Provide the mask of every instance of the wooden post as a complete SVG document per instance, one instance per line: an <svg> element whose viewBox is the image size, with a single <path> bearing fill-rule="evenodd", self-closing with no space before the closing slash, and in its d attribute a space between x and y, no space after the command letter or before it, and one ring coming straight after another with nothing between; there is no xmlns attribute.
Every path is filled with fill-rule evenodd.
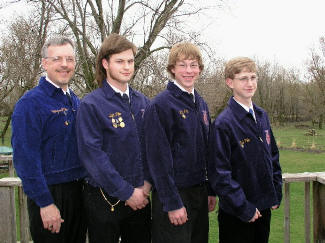
<svg viewBox="0 0 325 243"><path fill-rule="evenodd" d="M325 190L325 185L318 182L313 182L313 206L314 210L313 214L314 234L314 242L318 243L319 242L325 242Z"/></svg>
<svg viewBox="0 0 325 243"><path fill-rule="evenodd" d="M305 182L305 243L310 243L310 182Z"/></svg>
<svg viewBox="0 0 325 243"><path fill-rule="evenodd" d="M17 239L16 238L16 223L15 218L16 216L14 195L14 187L0 187L0 206L1 204L0 211L0 242L12 243L16 243Z"/></svg>
<svg viewBox="0 0 325 243"><path fill-rule="evenodd" d="M27 197L23 191L22 186L18 187L19 208L20 216L19 221L20 219L20 242L23 243L29 243L30 236L29 229L29 220L27 208Z"/></svg>
<svg viewBox="0 0 325 243"><path fill-rule="evenodd" d="M284 183L285 194L284 197L285 202L284 203L284 242L286 243L290 243L290 184L288 183Z"/></svg>

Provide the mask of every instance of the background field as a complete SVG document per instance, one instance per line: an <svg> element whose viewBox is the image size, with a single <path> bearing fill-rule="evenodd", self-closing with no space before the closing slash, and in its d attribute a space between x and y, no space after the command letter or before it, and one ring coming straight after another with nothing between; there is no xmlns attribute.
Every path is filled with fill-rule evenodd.
<svg viewBox="0 0 325 243"><path fill-rule="evenodd" d="M315 129L316 136L307 136L307 135L313 127L308 127L309 124L290 124L284 127L274 127L273 131L280 148L280 162L284 173L312 172L325 171L325 130L321 130ZM304 243L304 183L293 183L290 185L291 199L291 242L298 243ZM272 216L270 243L276 243L283 242L284 236L284 227L283 206L282 204L278 210L273 211ZM217 213L215 212L210 213L210 230L209 243L214 243L218 242L218 230ZM10 146L10 133L6 137L4 145ZM6 173L0 173L0 177L8 176Z"/></svg>

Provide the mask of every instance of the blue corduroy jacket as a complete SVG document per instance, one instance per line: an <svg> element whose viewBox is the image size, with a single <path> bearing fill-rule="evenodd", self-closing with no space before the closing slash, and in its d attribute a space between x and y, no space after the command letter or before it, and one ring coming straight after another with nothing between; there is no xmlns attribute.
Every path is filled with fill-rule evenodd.
<svg viewBox="0 0 325 243"><path fill-rule="evenodd" d="M228 107L218 116L212 125L209 146L209 161L208 178L213 188L219 197L219 207L226 212L239 218L243 221L247 222L254 216L256 209L264 210L280 204L282 197L282 181L281 168L279 162L279 153L266 112L262 109L254 104L254 109L256 118L256 122L251 114L249 113L232 98L228 101Z"/></svg>
<svg viewBox="0 0 325 243"><path fill-rule="evenodd" d="M76 138L75 123L76 111L79 105L79 101L75 94L71 91L72 107L69 103L67 97L60 88L56 88L43 77L39 80L39 85L28 92L17 102L12 117L12 136L13 158L15 168L19 177L21 178L24 190L28 197L32 199L38 206L43 207L53 203L53 199L47 185L58 184L68 182L85 177L85 170L81 165L78 156Z"/></svg>
<svg viewBox="0 0 325 243"><path fill-rule="evenodd" d="M79 155L83 164L88 172L87 180L91 185L103 188L109 195L124 201L130 198L135 188L143 185L145 180L149 180L145 175L144 161L143 132L143 117L146 106L150 101L144 95L130 88L129 90L131 103L123 100L119 93L116 93L109 85L105 79L102 87L95 90L83 98L77 116L77 124Z"/></svg>
<svg viewBox="0 0 325 243"><path fill-rule="evenodd" d="M177 189L184 188L206 182L206 165L207 143L210 121L209 113L207 105L201 96L195 90L195 104L189 94L178 88L173 82L169 82L166 90L157 95L151 102L145 112L145 134L147 161L151 177L154 183L154 187L157 191L165 212L178 209L184 206Z"/></svg>

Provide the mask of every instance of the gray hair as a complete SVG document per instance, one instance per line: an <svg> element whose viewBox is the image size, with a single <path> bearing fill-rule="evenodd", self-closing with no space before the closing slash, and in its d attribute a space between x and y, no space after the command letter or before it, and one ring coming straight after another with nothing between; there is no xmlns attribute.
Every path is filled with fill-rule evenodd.
<svg viewBox="0 0 325 243"><path fill-rule="evenodd" d="M46 58L48 53L48 47L51 46L60 46L64 45L69 44L71 45L73 49L75 49L73 41L67 37L63 36L56 36L47 40L42 48L41 53L42 58Z"/></svg>

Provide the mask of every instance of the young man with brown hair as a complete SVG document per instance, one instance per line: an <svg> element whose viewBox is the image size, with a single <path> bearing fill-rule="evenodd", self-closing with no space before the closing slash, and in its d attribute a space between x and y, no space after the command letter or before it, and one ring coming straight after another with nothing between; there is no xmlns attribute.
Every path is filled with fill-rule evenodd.
<svg viewBox="0 0 325 243"><path fill-rule="evenodd" d="M151 186L147 181L144 168L143 125L143 116L145 108L149 101L144 95L132 89L128 84L134 73L134 59L136 47L123 36L116 34L112 34L104 40L97 56L96 71L96 79L100 87L83 98L77 117L77 127L79 154L82 162L88 173L84 190L84 199L87 216L89 239L90 243L119 243L119 238L126 243L150 243L150 206L148 197Z"/></svg>
<svg viewBox="0 0 325 243"><path fill-rule="evenodd" d="M268 242L270 227L271 213L270 209L275 209L279 207L282 197L282 179L279 161L279 153L266 112L252 102L257 86L258 78L256 72L256 66L253 60L245 57L231 59L226 65L225 70L226 85L232 89L233 95L228 102L228 106L216 119L212 125L209 146L209 162L208 177L212 187L219 197L219 212L218 216L219 228L219 243L264 243Z"/></svg>
<svg viewBox="0 0 325 243"><path fill-rule="evenodd" d="M145 111L145 134L147 161L154 187L152 195L152 231L153 243L208 243L208 210L213 211L215 204L215 197L208 197L206 181L206 156L210 119L207 104L194 88L194 84L203 69L202 57L198 47L190 43L180 43L173 46L170 51L167 69L173 80L169 82L166 89L155 97Z"/></svg>

